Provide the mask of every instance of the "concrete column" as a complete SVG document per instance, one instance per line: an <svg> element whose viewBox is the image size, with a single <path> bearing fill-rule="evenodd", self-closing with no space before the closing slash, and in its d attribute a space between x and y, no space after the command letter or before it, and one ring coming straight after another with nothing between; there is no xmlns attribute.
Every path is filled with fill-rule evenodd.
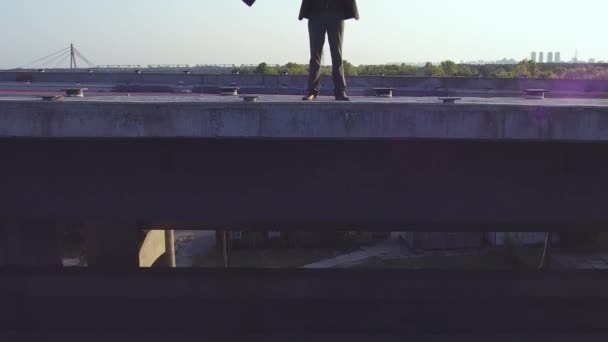
<svg viewBox="0 0 608 342"><path fill-rule="evenodd" d="M222 249L222 253L224 261L224 267L225 269L229 268L228 252L227 247L227 233L225 230L221 230L223 231L220 231L221 237Z"/></svg>
<svg viewBox="0 0 608 342"><path fill-rule="evenodd" d="M165 258L167 267L174 268L176 267L175 241L175 237L174 230L166 230L165 233L165 242L166 246L165 251Z"/></svg>
<svg viewBox="0 0 608 342"><path fill-rule="evenodd" d="M58 229L56 224L52 222L36 221L4 221L0 223L0 266L6 265L31 267L36 266L47 266L62 267L62 255L60 247Z"/></svg>
<svg viewBox="0 0 608 342"><path fill-rule="evenodd" d="M87 261L89 267L94 268L128 269L139 268L140 231L137 223L115 223L87 222L85 225L86 249Z"/></svg>

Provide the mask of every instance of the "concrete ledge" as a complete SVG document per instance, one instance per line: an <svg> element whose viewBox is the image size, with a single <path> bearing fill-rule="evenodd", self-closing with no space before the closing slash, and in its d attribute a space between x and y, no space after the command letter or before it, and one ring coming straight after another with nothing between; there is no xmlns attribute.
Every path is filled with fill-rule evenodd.
<svg viewBox="0 0 608 342"><path fill-rule="evenodd" d="M541 102L517 100L502 102L463 102L456 105L444 105L429 99L414 101L377 102L366 100L345 104L330 102L307 104L296 102L264 102L249 104L238 101L204 101L193 103L175 100L171 103L149 99L127 102L100 99L99 101L68 101L61 103L51 103L28 101L0 101L0 137L45 138L266 138L289 139L435 139L558 141L608 141L608 106L596 103Z"/></svg>
<svg viewBox="0 0 608 342"><path fill-rule="evenodd" d="M448 340L452 342L486 342L490 340L494 342L511 342L515 341L524 342L550 341L555 342L605 342L608 338L608 333L594 333L582 332L577 334L541 333L519 333L499 334L495 333L441 334L418 334L414 335L408 334L385 333L369 334L350 334L322 333L318 334L298 332L294 333L231 333L223 332L212 334L205 332L183 331L159 332L150 332L146 330L127 332L111 332L105 331L101 336L96 332L16 332L4 333L0 331L0 337L3 341L20 342L42 341L49 342L78 342L82 341L93 342L106 342L110 340L144 340L148 342L164 342L174 340L195 340L199 342L215 342L220 340L268 342L308 342L312 341L319 342L402 342L406 339L414 339L419 342L444 342Z"/></svg>
<svg viewBox="0 0 608 342"><path fill-rule="evenodd" d="M0 268L0 296L83 299L88 298L106 299L110 298L139 299L187 299L230 300L253 298L271 300L288 299L297 300L333 298L343 300L371 299L376 300L435 300L458 298L483 300L502 297L513 298L536 298L589 299L608 300L608 272L588 272L554 271L550 272L492 271L385 270L348 269L230 269L165 269L97 270L73 268L60 270L49 268Z"/></svg>
<svg viewBox="0 0 608 342"><path fill-rule="evenodd" d="M91 274L86 272L57 274L0 272L0 317L3 322L0 329L14 333L92 331L133 333L140 332L162 334L173 332L222 336L258 333L269 335L353 334L358 336L447 334L455 336L477 334L560 334L608 333L605 319L608 309L606 297L606 274L530 273L463 272L349 271L328 270L318 271L211 271L189 270L171 273L143 272Z"/></svg>
<svg viewBox="0 0 608 342"><path fill-rule="evenodd" d="M3 166L0 170L0 217L19 219L28 218L61 221L83 221L96 220L117 222L116 227L129 222L140 222L149 227L173 227L177 229L202 229L254 230L309 231L345 230L390 231L464 232L471 231L527 232L552 231L603 231L608 225L605 197L608 192L608 143L497 142L452 140L359 140L215 139L92 139L0 139Z"/></svg>

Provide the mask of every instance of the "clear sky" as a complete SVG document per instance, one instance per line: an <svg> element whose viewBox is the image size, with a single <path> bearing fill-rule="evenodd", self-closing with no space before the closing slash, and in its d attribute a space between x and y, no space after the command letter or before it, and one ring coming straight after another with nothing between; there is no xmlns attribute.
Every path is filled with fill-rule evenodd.
<svg viewBox="0 0 608 342"><path fill-rule="evenodd" d="M263 61L279 65L290 61L304 63L308 60L308 41L306 24L297 20L300 0L260 0L251 8L236 0L4 0L0 8L0 68L17 67L74 43L89 59L98 64L256 64ZM523 59L533 50L561 51L563 60L570 60L578 48L580 59L594 58L608 60L607 28L608 0L581 0L573 1L551 0L358 0L362 19L358 21L347 21L344 56L355 64L452 60L493 60L505 57Z"/></svg>

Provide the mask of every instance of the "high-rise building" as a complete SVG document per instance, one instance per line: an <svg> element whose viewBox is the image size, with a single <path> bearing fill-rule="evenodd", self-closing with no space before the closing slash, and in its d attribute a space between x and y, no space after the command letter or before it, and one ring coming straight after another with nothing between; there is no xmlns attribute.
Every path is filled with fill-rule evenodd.
<svg viewBox="0 0 608 342"><path fill-rule="evenodd" d="M534 50L531 54L531 61L536 62L537 60L537 52L535 51Z"/></svg>
<svg viewBox="0 0 608 342"><path fill-rule="evenodd" d="M561 52L555 52L555 61L556 63L560 63L562 62L561 57Z"/></svg>
<svg viewBox="0 0 608 342"><path fill-rule="evenodd" d="M548 52L547 59L547 63L553 63L554 61L554 56L553 52Z"/></svg>
<svg viewBox="0 0 608 342"><path fill-rule="evenodd" d="M540 51L542 52L539 52L538 64L539 63L544 63L544 52Z"/></svg>

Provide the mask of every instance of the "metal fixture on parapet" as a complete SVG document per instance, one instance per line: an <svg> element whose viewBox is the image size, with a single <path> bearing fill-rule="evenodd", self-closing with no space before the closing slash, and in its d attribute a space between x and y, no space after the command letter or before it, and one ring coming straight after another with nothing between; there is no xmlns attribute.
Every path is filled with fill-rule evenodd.
<svg viewBox="0 0 608 342"><path fill-rule="evenodd" d="M523 91L525 94L525 98L530 99L541 99L541 100L545 98L545 93L547 93L549 91L545 89L524 89Z"/></svg>
<svg viewBox="0 0 608 342"><path fill-rule="evenodd" d="M84 91L88 90L88 88L67 88L62 90L63 91L65 91L66 96L69 97L84 97Z"/></svg>
<svg viewBox="0 0 608 342"><path fill-rule="evenodd" d="M251 103L256 102L259 100L259 96L253 95L244 95L240 97L243 99L243 102L247 102Z"/></svg>
<svg viewBox="0 0 608 342"><path fill-rule="evenodd" d="M380 97L391 98L393 97L393 88L374 88L376 95L376 97Z"/></svg>
<svg viewBox="0 0 608 342"><path fill-rule="evenodd" d="M463 98L455 97L440 97L439 100L440 100L445 104L453 104L462 99Z"/></svg>
<svg viewBox="0 0 608 342"><path fill-rule="evenodd" d="M45 96L39 97L44 101L52 101L50 102L57 101L62 101L64 100L64 96L62 95L55 95L53 96Z"/></svg>
<svg viewBox="0 0 608 342"><path fill-rule="evenodd" d="M227 86L225 87L220 87L220 95L225 96L238 96L240 88L237 86Z"/></svg>

